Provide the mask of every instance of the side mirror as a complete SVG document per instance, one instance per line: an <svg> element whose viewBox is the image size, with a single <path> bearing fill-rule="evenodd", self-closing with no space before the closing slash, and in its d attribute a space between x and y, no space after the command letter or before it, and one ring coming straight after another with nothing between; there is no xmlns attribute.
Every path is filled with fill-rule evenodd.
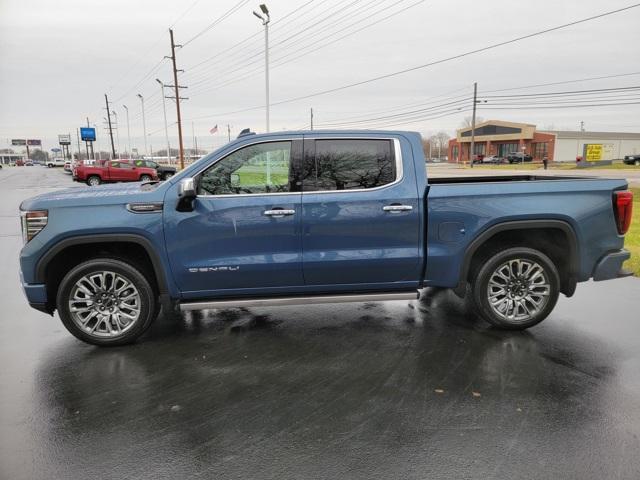
<svg viewBox="0 0 640 480"><path fill-rule="evenodd" d="M193 202L196 197L196 193L195 180L192 176L184 179L180 181L178 188L178 198L177 210L185 212L194 211Z"/></svg>

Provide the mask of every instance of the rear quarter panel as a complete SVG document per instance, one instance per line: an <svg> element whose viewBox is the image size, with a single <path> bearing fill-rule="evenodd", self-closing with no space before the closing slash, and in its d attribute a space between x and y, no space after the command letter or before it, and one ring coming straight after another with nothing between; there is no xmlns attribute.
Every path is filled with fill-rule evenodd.
<svg viewBox="0 0 640 480"><path fill-rule="evenodd" d="M470 243L484 231L499 223L522 220L562 220L572 227L577 239L578 264L578 281L584 281L590 278L596 262L605 253L623 248L624 238L618 234L615 224L612 205L612 190L626 187L626 181L601 179L569 179L565 180L551 180L447 184L432 185L428 192L427 264L425 285L453 287L458 284L466 250ZM449 231L452 224L455 229L454 235Z"/></svg>

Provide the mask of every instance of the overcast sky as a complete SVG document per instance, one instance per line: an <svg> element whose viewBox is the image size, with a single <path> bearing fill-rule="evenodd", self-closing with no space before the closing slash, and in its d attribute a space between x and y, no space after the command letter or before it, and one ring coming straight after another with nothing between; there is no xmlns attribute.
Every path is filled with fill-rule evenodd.
<svg viewBox="0 0 640 480"><path fill-rule="evenodd" d="M104 93L108 93L118 116L121 149L126 148L127 136L124 104L129 107L132 144L143 150L141 107L137 92L145 96L148 139L155 150L165 144L160 87L155 78L173 84L169 61L162 58L170 53L168 27L173 24L177 43L187 44L177 52L178 67L186 70L179 78L188 99L183 104L185 147L192 145L192 121L200 145L209 149L226 141L226 124L231 125L233 137L244 127L264 132L264 37L261 22L251 14L260 1L201 1L121 0L98 1L0 0L0 148L6 147L11 138L43 138L47 149L55 146L57 133L72 133L87 120L98 126L99 148L107 150L107 138L103 129ZM275 103L419 65L632 4L629 0L538 0L534 1L408 0L267 0L271 16L271 101ZM309 108L314 107L316 125L342 124L346 121L385 117L417 108L434 108L467 96L471 105L472 82L477 81L480 99L491 90L603 76L640 72L640 7L621 13L398 76L335 92L271 107L271 131L309 127ZM640 105L573 108L490 110L491 100L479 107L478 116L538 124L538 128L577 129L583 120L587 130L640 131ZM399 117L363 124L432 133L443 130L451 135L468 114L461 110L439 118L418 118L407 123L393 124ZM526 93L640 86L640 74L614 78L503 92ZM167 100L167 113L170 125L176 118L174 102ZM176 125L169 126L172 148L177 145ZM205 31L206 27L237 5L238 9ZM221 131L213 136L207 131L217 124ZM640 94L623 99L640 101Z"/></svg>

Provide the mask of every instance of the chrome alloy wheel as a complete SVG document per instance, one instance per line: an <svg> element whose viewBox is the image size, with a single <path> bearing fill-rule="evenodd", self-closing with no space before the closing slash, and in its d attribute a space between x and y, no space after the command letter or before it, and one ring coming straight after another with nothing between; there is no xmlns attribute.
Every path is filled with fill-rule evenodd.
<svg viewBox="0 0 640 480"><path fill-rule="evenodd" d="M534 261L526 259L511 259L497 267L490 276L487 288L488 303L495 314L505 320L513 322L527 322L544 309L550 297L551 289L548 277L543 267Z"/></svg>
<svg viewBox="0 0 640 480"><path fill-rule="evenodd" d="M72 288L69 299L69 309L72 319L76 325L90 335L98 337L116 337L120 336L130 329L139 319L141 311L141 299L138 291L131 281L122 275L111 271L102 271L88 274L79 279Z"/></svg>

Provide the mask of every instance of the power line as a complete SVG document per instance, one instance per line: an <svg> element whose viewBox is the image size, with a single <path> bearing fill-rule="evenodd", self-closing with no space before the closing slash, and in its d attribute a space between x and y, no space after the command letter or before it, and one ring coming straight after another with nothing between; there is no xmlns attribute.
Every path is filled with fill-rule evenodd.
<svg viewBox="0 0 640 480"><path fill-rule="evenodd" d="M508 91L531 88L545 86L551 86L571 83L575 83L585 81L592 81L596 80L616 78L628 76L640 75L640 72L630 72L632 73L615 74L603 76L591 77L584 78L572 80L554 82L537 84L506 88L489 90L484 93L493 93L497 92Z"/></svg>
<svg viewBox="0 0 640 480"><path fill-rule="evenodd" d="M276 68L300 58L343 39L384 21L424 2L424 0L419 1L368 24L362 27L339 37L329 42L325 40L345 30L335 32L294 51L275 59L271 68ZM240 76L231 79L223 83L208 87L203 90L196 90L193 94L199 94L224 87L242 80L253 77L253 74L263 70L263 67L258 67L246 72ZM389 8L384 8L372 14L368 14L365 18L351 24L347 28L351 27L368 19ZM311 50L303 51L307 48L321 42L321 45ZM293 58L283 61L286 58L301 51L303 52ZM404 1L406 0L399 0L392 5L392 7ZM241 67L233 71L240 70L245 67ZM203 83L203 81L195 83Z"/></svg>
<svg viewBox="0 0 640 480"><path fill-rule="evenodd" d="M411 72L447 62L507 45L555 31L632 9L640 6L640 2L629 6L605 12L578 20L542 30L529 34L469 51L423 64L356 82L337 87L316 92L271 103L271 106L275 106L298 101L344 90ZM220 114L217 115L224 115L249 111L262 108L262 106L256 106ZM194 119L214 117L217 114L194 117Z"/></svg>
<svg viewBox="0 0 640 480"><path fill-rule="evenodd" d="M241 0L215 20L208 25L202 30L191 38L182 44L184 48L185 47L192 42L207 32L212 28L217 25L223 21L249 2L249 0Z"/></svg>

